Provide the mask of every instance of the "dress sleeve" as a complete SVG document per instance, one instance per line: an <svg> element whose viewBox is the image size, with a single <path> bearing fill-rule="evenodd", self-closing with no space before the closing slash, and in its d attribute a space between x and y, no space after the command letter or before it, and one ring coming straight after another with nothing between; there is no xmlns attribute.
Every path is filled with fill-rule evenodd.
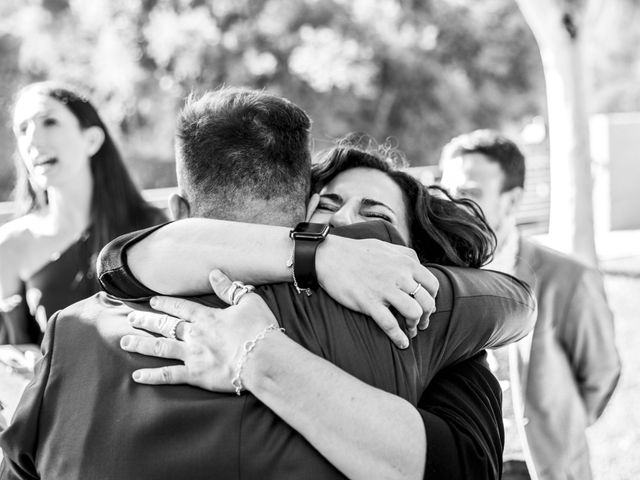
<svg viewBox="0 0 640 480"><path fill-rule="evenodd" d="M128 301L144 301L157 294L137 280L129 268L127 261L127 249L169 223L168 222L145 229L125 234L108 243L99 254L96 267L98 279L103 289L108 293L120 299Z"/></svg>
<svg viewBox="0 0 640 480"><path fill-rule="evenodd" d="M0 434L0 447L5 455L0 468L0 480L32 480L40 478L36 464L41 412L44 404L44 396L48 381L51 368L53 351L53 343L58 312L51 317L41 346L43 356L36 366L34 377L25 389L9 427Z"/></svg>
<svg viewBox="0 0 640 480"><path fill-rule="evenodd" d="M431 480L466 480L471 478L479 480L498 480L501 476L504 437L501 412L501 392L498 382L490 373L484 362L485 352L473 358L443 370L435 378L418 403L418 409L424 423L427 440L427 448L424 478Z"/></svg>
<svg viewBox="0 0 640 480"><path fill-rule="evenodd" d="M516 341L524 337L533 327L535 321L536 303L531 290L527 285L514 277L497 272L467 268L449 267L430 265L430 269L437 278L440 286L436 299L436 312L432 315L429 328L419 333L414 341L414 345L419 364L427 385L431 372L436 372L441 369L472 357L482 350L502 346Z"/></svg>

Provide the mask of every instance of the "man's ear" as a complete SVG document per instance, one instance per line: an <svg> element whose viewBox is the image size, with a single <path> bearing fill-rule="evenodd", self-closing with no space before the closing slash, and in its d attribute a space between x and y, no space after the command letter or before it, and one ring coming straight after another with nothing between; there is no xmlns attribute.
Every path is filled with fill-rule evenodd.
<svg viewBox="0 0 640 480"><path fill-rule="evenodd" d="M183 197L177 193L172 193L169 198L168 202L171 215L174 220L178 220L188 218L190 217L190 206L187 200Z"/></svg>
<svg viewBox="0 0 640 480"><path fill-rule="evenodd" d="M319 203L320 199L320 195L316 193L310 197L310 198L308 202L306 216L306 221L308 222L315 211Z"/></svg>
<svg viewBox="0 0 640 480"><path fill-rule="evenodd" d="M105 133L103 129L97 126L92 126L87 128L83 132L84 136L87 142L87 152L90 157L96 154L102 146L104 142L105 138Z"/></svg>

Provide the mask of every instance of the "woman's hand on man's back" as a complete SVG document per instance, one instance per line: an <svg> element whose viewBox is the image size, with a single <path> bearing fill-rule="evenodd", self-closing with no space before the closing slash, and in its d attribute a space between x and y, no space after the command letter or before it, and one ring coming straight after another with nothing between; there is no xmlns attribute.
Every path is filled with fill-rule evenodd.
<svg viewBox="0 0 640 480"><path fill-rule="evenodd" d="M398 348L407 348L410 341L400 327L396 318L392 312L392 308L405 318L408 333L410 337L416 336L418 328L423 329L428 326L429 317L435 310L435 299L438 289L438 280L427 268L421 265L415 252L409 248L374 239L354 240L333 235L329 235L318 251L316 259L317 276L320 284L332 298L347 308L370 316L385 332Z"/></svg>

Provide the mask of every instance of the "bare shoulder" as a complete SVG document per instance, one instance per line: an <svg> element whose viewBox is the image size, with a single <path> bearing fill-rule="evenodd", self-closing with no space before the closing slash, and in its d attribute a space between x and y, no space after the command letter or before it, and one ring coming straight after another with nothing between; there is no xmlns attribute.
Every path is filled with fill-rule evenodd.
<svg viewBox="0 0 640 480"><path fill-rule="evenodd" d="M6 268L5 262L9 261L14 264L21 258L28 256L33 247L35 237L34 233L35 217L31 215L25 215L4 224L0 226L0 261L3 265L3 268Z"/></svg>

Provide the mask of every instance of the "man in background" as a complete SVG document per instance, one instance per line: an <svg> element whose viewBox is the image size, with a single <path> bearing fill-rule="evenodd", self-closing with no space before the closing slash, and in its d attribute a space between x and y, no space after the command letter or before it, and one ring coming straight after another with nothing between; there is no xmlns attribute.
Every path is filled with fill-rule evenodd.
<svg viewBox="0 0 640 480"><path fill-rule="evenodd" d="M478 203L496 234L498 242L494 259L486 268L512 274L528 283L533 288L538 304L538 317L533 332L518 343L493 351L495 373L503 387L503 412L505 439L503 479L591 479L586 430L601 415L615 388L620 374L620 362L614 339L613 318L607 303L601 275L597 270L563 254L522 238L516 227L516 215L522 199L525 175L525 158L514 143L497 132L489 130L478 130L455 138L444 147L441 160L442 184L455 195L472 199Z"/></svg>

